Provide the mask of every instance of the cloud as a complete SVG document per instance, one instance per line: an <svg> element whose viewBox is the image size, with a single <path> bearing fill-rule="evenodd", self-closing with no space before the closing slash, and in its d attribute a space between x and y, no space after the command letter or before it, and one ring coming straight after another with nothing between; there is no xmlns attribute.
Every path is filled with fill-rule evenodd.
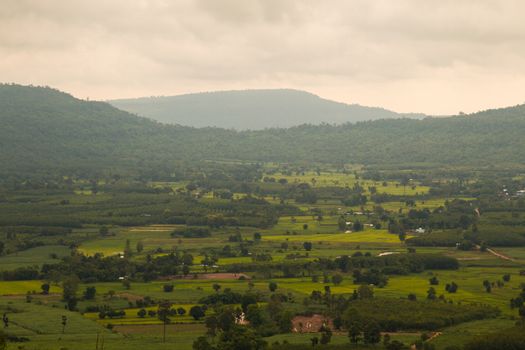
<svg viewBox="0 0 525 350"><path fill-rule="evenodd" d="M525 100L520 89L525 80L525 22L520 18L525 11L525 2L514 0L443 0L439 2L428 0L339 0L325 1L303 0L111 0L4 0L0 12L0 75L3 81L49 85L71 92L76 96L100 99L168 94L226 89L289 87L308 90L325 97L343 101L382 106L400 111L420 111L430 113L452 113L520 103Z"/></svg>

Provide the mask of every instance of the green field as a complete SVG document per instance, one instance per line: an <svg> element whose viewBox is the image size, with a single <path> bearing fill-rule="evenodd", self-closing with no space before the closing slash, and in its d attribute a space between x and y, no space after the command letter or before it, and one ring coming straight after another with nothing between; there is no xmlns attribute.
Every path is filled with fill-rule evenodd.
<svg viewBox="0 0 525 350"><path fill-rule="evenodd" d="M43 264L48 264L55 263L59 259L65 256L69 255L70 251L67 247L58 245L52 245L48 246L45 246L33 248L19 252L14 253L0 257L0 270L11 270L22 267L35 266L40 266ZM51 254L56 254L56 259L51 258Z"/></svg>

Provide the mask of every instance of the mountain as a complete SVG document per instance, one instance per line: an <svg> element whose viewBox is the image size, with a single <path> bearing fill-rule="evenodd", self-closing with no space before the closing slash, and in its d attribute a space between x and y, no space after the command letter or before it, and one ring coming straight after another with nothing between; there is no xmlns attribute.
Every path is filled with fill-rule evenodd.
<svg viewBox="0 0 525 350"><path fill-rule="evenodd" d="M101 102L90 102L77 99L70 95L50 88L15 85L0 85L0 125L0 161L4 171L18 171L27 172L45 169L68 169L74 171L105 168L135 166L141 161L149 159L156 159L159 143L170 141L184 128L178 127L165 127L149 119L137 117Z"/></svg>
<svg viewBox="0 0 525 350"><path fill-rule="evenodd" d="M413 118L424 118L423 114L401 114L380 108L340 103L321 98L308 92L288 89L262 90L224 91L192 94L164 97L148 97L142 98L112 100L108 102L118 108L135 114L165 123L199 127L205 127L209 126L241 130L257 130L278 127L282 128L306 124L318 125L323 123L340 124L347 122L408 117Z"/></svg>
<svg viewBox="0 0 525 350"><path fill-rule="evenodd" d="M15 85L0 85L0 175L0 181L7 178L8 174L84 174L101 172L169 174L180 170L185 163L197 165L206 160L228 160L294 162L309 162L375 164L398 164L414 163L491 165L513 163L525 163L525 105L486 111L474 114L445 118L405 119L392 119L332 125L304 125L288 128L251 131L239 131L216 128L196 128L163 124L122 111L107 103L79 100L70 95L50 88Z"/></svg>

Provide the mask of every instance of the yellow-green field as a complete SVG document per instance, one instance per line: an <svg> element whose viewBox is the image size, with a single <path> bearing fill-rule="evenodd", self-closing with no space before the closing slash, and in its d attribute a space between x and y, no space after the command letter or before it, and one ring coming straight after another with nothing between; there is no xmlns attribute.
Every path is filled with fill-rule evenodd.
<svg viewBox="0 0 525 350"><path fill-rule="evenodd" d="M31 292L41 293L42 291L41 287L44 281L39 281L32 280L28 281L0 281L0 295L22 295ZM50 288L49 293L52 294L57 293L61 293L62 289L58 286L50 284Z"/></svg>

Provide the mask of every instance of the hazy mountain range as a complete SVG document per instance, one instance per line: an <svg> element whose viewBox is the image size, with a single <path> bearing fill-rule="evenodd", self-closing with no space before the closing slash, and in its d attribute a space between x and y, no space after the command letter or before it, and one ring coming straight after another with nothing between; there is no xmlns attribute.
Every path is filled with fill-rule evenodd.
<svg viewBox="0 0 525 350"><path fill-rule="evenodd" d="M224 91L189 94L174 96L111 100L107 101L117 108L165 123L197 127L211 127L231 128L239 130L257 130L275 127L283 128L305 124L317 125L322 123L337 124L370 120L400 118L412 118L421 119L426 115L417 113L402 114L376 107L367 107L356 104L348 104L331 101L303 91L287 89L267 89L260 90Z"/></svg>

